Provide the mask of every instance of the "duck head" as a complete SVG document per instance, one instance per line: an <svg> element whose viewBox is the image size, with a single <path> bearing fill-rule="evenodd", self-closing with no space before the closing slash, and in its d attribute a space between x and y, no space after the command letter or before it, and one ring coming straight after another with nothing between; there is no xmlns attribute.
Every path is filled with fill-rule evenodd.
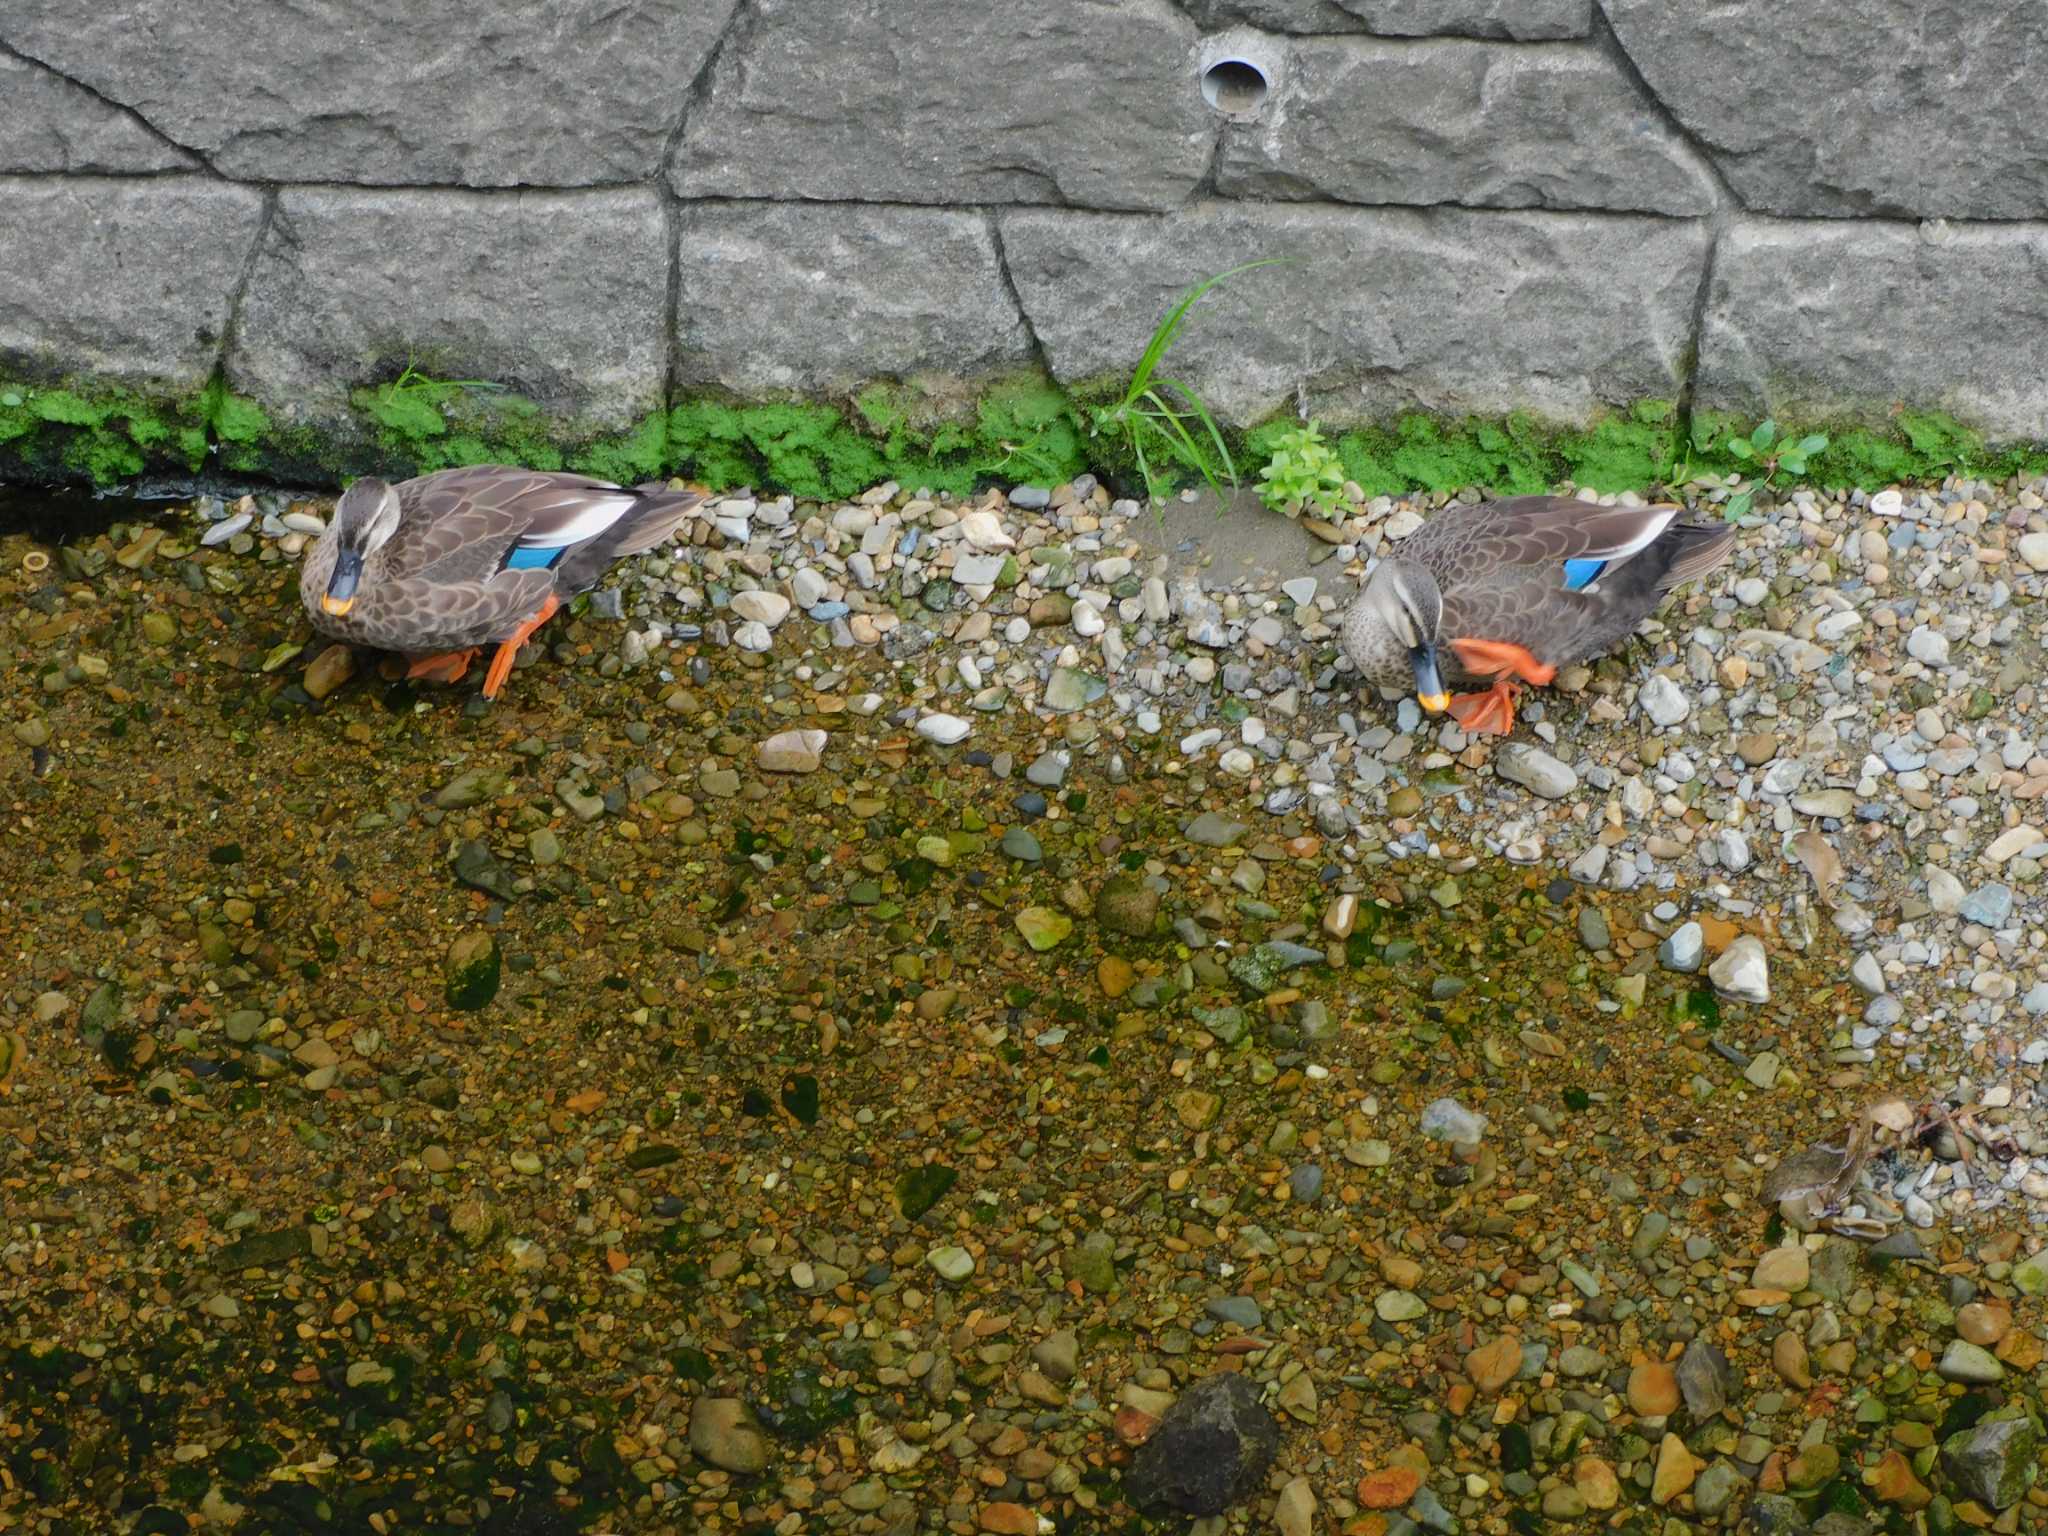
<svg viewBox="0 0 2048 1536"><path fill-rule="evenodd" d="M337 502L332 526L337 548L334 565L320 603L324 612L337 618L347 614L354 603L367 559L385 544L397 530L401 516L400 498L395 488L382 479L367 476L349 485Z"/></svg>
<svg viewBox="0 0 2048 1536"><path fill-rule="evenodd" d="M1369 578L1359 600L1370 621L1384 628L1406 652L1413 670L1418 701L1430 713L1440 713L1448 707L1449 698L1439 671L1437 652L1443 600L1436 579L1427 568L1413 561L1392 558L1381 561Z"/></svg>

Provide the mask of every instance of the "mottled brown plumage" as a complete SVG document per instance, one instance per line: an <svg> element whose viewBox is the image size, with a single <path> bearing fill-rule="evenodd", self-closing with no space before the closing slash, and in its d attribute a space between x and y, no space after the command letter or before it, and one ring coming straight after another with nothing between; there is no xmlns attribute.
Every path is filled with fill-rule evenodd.
<svg viewBox="0 0 2048 1536"><path fill-rule="evenodd" d="M700 493L650 484L632 490L586 476L486 465L440 471L392 486L371 478L351 484L301 568L301 597L315 628L335 639L413 657L417 674L451 681L463 674L470 650L489 645L515 648L556 606L593 586L616 560L664 544L703 499ZM510 664L510 653L500 655L487 696Z"/></svg>
<svg viewBox="0 0 2048 1536"><path fill-rule="evenodd" d="M1605 507L1564 497L1526 497L1447 508L1381 560L1345 620L1341 643L1366 682L1383 687L1416 686L1430 708L1445 707L1437 675L1454 684L1493 684L1493 692L1450 701L1455 715L1477 730L1511 728L1513 681L1547 684L1557 667L1599 656L1623 642L1674 586L1708 574L1731 554L1736 530L1731 525L1686 523L1674 507Z"/></svg>

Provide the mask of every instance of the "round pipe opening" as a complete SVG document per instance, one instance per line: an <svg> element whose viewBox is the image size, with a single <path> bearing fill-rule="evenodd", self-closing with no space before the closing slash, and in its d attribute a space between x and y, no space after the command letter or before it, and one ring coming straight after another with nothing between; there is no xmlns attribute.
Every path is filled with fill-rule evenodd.
<svg viewBox="0 0 2048 1536"><path fill-rule="evenodd" d="M1269 94L1270 84L1264 69L1249 60L1237 57L1225 57L1212 62L1201 75L1201 90L1205 101L1213 110L1232 115L1246 115L1257 111Z"/></svg>

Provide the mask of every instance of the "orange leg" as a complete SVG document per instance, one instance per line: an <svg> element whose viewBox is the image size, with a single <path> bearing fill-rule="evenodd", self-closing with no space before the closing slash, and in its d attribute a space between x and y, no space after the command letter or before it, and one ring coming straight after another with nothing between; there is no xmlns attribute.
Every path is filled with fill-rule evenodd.
<svg viewBox="0 0 2048 1536"><path fill-rule="evenodd" d="M511 671L517 654L522 644L556 612L560 605L555 595L550 593L535 614L521 625L499 648L490 665L482 692L485 699L495 699Z"/></svg>
<svg viewBox="0 0 2048 1536"><path fill-rule="evenodd" d="M1514 727L1514 704L1522 683L1547 685L1555 678L1556 666L1541 662L1528 649L1512 643L1470 639L1454 639L1449 642L1466 672L1497 679L1490 690L1453 696L1448 710L1468 734L1509 734Z"/></svg>
<svg viewBox="0 0 2048 1536"><path fill-rule="evenodd" d="M471 648L413 659L404 674L409 679L419 679L448 684L459 683L478 654L477 648Z"/></svg>

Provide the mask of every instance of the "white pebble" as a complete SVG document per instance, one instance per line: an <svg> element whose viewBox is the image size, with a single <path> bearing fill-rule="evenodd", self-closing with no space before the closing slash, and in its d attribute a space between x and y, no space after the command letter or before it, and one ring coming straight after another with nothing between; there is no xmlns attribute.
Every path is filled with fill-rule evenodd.
<svg viewBox="0 0 2048 1536"><path fill-rule="evenodd" d="M971 731L970 723L958 717L941 713L936 713L925 716L917 722L916 730L925 739L941 745L953 745L964 739Z"/></svg>

